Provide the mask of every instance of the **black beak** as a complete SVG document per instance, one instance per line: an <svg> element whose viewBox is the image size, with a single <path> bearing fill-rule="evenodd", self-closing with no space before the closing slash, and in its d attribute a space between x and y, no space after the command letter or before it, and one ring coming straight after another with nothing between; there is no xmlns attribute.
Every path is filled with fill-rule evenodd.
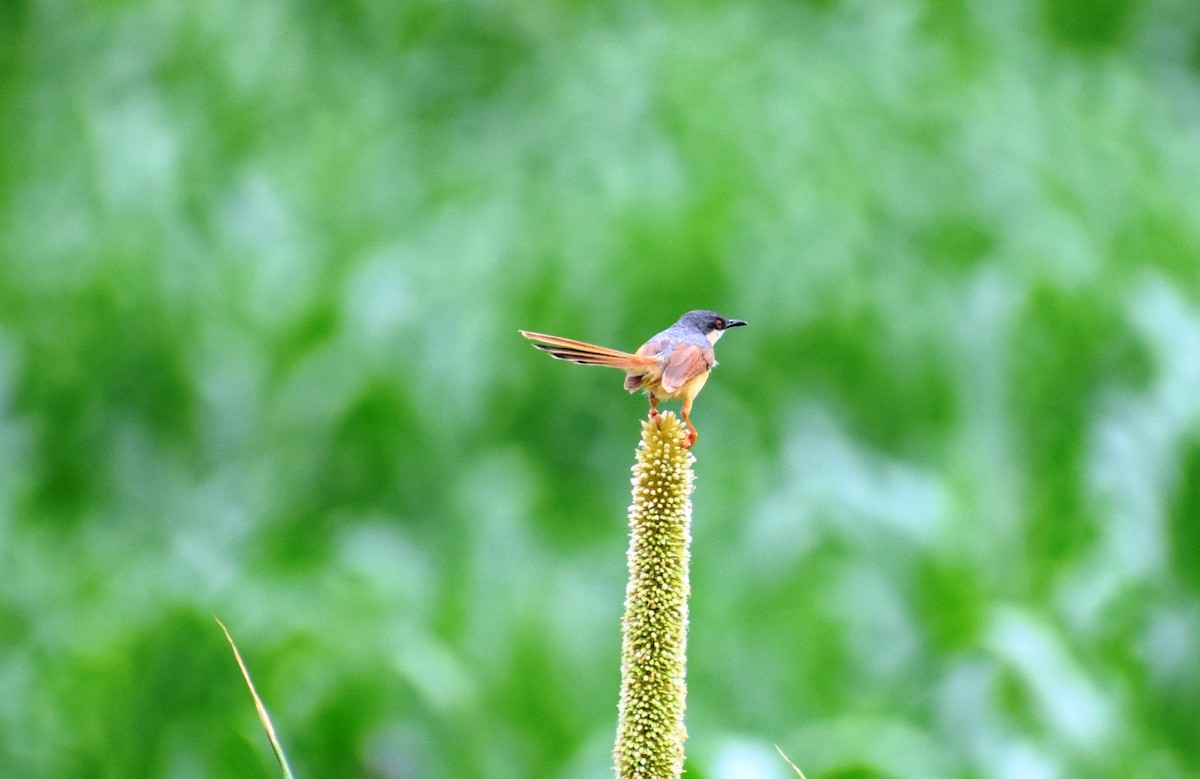
<svg viewBox="0 0 1200 779"><path fill-rule="evenodd" d="M739 326L745 326L748 324L746 321L737 319L728 319L725 324L726 329Z"/></svg>

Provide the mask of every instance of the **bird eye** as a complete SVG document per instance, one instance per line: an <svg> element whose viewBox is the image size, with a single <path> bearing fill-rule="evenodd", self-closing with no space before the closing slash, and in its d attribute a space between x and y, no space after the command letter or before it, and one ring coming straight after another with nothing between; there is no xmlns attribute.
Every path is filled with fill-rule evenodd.
<svg viewBox="0 0 1200 779"><path fill-rule="evenodd" d="M721 330L725 328L726 324L725 320L718 318L714 320L712 325L714 329Z"/></svg>

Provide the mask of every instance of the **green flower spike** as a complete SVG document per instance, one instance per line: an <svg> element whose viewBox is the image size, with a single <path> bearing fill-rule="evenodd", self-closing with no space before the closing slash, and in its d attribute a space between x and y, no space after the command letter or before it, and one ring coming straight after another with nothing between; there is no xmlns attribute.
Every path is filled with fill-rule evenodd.
<svg viewBox="0 0 1200 779"><path fill-rule="evenodd" d="M687 609L691 506L694 456L685 448L686 430L672 412L645 421L633 471L633 501L628 514L631 533L628 561L630 575L623 622L622 679L617 739L614 754L617 777L624 779L678 779L683 772L685 730L684 725Z"/></svg>

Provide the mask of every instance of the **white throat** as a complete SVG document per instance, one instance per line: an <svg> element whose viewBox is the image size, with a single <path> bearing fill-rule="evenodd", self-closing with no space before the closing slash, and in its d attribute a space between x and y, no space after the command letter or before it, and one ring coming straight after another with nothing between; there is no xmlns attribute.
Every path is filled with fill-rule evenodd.
<svg viewBox="0 0 1200 779"><path fill-rule="evenodd" d="M721 337L725 331L724 329L713 329L706 333L706 337L711 344L715 344Z"/></svg>

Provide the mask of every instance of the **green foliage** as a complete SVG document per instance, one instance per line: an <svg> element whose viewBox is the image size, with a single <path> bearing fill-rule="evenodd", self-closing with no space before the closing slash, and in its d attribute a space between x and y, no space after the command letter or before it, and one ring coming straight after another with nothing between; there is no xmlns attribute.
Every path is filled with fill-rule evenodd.
<svg viewBox="0 0 1200 779"><path fill-rule="evenodd" d="M212 613L235 633L298 776L608 777L618 689L628 459L646 403L621 392L619 375L539 359L515 332L524 327L630 348L689 308L712 307L751 323L731 340L692 417L699 428L688 677L689 776L792 776L775 743L810 777L1194 776L1200 769L1200 559L1200 139L1197 127L1199 13L1188 3L1153 0L631 3L126 3L0 3L0 612L0 764L11 776L273 776L277 770Z"/></svg>

